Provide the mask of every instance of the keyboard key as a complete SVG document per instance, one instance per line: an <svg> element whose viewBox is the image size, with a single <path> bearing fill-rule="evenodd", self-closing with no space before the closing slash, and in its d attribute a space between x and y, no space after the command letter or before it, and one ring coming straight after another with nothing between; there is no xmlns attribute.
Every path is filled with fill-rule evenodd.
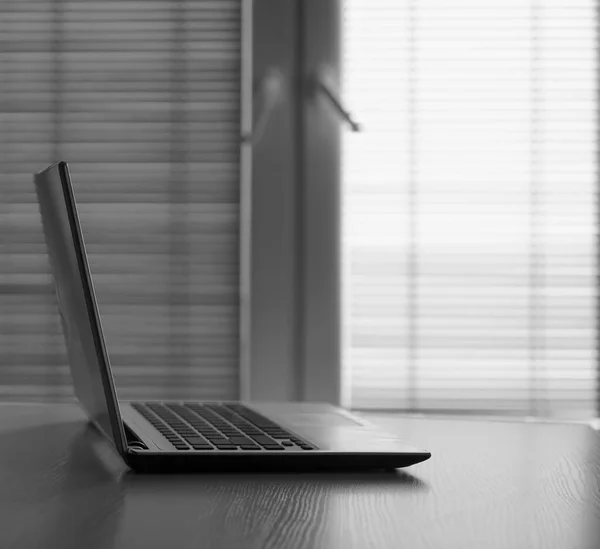
<svg viewBox="0 0 600 549"><path fill-rule="evenodd" d="M282 450L285 449L281 446L277 444L268 444L263 445L263 447L268 450Z"/></svg>
<svg viewBox="0 0 600 549"><path fill-rule="evenodd" d="M286 447L294 446L294 443L292 441L288 440L285 440L281 441L281 443L283 446L288 446Z"/></svg>
<svg viewBox="0 0 600 549"><path fill-rule="evenodd" d="M237 450L237 446L232 444L227 444L218 442L213 444L220 450Z"/></svg>
<svg viewBox="0 0 600 549"><path fill-rule="evenodd" d="M255 444L244 444L240 446L242 450L260 450L263 449L259 446Z"/></svg>
<svg viewBox="0 0 600 549"><path fill-rule="evenodd" d="M214 435L210 434L212 435L205 435L205 438L211 441L225 441L229 440L225 436L218 434Z"/></svg>
<svg viewBox="0 0 600 549"><path fill-rule="evenodd" d="M256 442L261 445L264 446L265 444L270 445L277 444L274 440L267 436L263 435L253 435L251 438Z"/></svg>
<svg viewBox="0 0 600 549"><path fill-rule="evenodd" d="M252 444L254 444L252 440L246 437L242 436L232 436L230 437L229 438L230 442L237 445Z"/></svg>
<svg viewBox="0 0 600 549"><path fill-rule="evenodd" d="M196 436L184 436L185 440L192 446L198 444L207 445L209 444L207 440L202 437Z"/></svg>

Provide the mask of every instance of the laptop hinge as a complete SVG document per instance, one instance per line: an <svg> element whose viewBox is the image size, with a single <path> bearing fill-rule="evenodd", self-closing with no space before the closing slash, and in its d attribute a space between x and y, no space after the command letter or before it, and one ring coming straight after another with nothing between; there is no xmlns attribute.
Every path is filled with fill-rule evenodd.
<svg viewBox="0 0 600 549"><path fill-rule="evenodd" d="M149 449L128 425L124 421L123 424L127 445L128 448Z"/></svg>

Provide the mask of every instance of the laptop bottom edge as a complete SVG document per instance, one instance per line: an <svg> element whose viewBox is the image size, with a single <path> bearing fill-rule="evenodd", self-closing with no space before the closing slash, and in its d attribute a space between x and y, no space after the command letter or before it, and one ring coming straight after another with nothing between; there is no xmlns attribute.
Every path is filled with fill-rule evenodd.
<svg viewBox="0 0 600 549"><path fill-rule="evenodd" d="M253 454L248 453L206 452L152 452L135 449L130 449L126 457L127 464L137 473L152 474L194 473L203 472L209 473L220 472L290 472L299 473L333 471L355 472L369 470L393 470L416 464L426 460L430 457L430 453L416 454L385 454L317 452L309 454L276 453L260 452Z"/></svg>

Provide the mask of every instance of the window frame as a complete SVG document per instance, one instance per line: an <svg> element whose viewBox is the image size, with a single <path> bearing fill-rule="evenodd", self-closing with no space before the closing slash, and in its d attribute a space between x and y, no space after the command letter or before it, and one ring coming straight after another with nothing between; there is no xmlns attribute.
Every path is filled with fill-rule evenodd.
<svg viewBox="0 0 600 549"><path fill-rule="evenodd" d="M318 0L256 0L244 4L244 47L251 45L251 54L246 55L243 74L243 129L252 127L251 111L256 109L249 97L259 85L267 70L276 69L283 75L283 97L269 118L260 141L252 146L242 145L242 170L251 174L251 193L244 190L249 183L247 176L242 175L241 250L241 357L240 394L242 400L321 401L342 404L340 325L340 182L341 160L340 121L315 92L314 78L324 68L335 84L340 80L341 0L323 3Z"/></svg>

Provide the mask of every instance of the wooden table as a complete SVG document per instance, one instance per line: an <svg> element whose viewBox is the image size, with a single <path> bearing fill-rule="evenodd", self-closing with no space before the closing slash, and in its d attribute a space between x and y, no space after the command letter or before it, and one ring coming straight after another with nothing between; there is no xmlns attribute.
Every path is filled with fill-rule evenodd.
<svg viewBox="0 0 600 549"><path fill-rule="evenodd" d="M398 473L141 476L125 471L120 461L85 423L82 414L75 405L5 405L0 406L0 548L109 548L228 548L330 548L551 549L600 548L600 442L598 433L584 425L455 420L412 419L379 415L371 418L432 451L431 460Z"/></svg>

